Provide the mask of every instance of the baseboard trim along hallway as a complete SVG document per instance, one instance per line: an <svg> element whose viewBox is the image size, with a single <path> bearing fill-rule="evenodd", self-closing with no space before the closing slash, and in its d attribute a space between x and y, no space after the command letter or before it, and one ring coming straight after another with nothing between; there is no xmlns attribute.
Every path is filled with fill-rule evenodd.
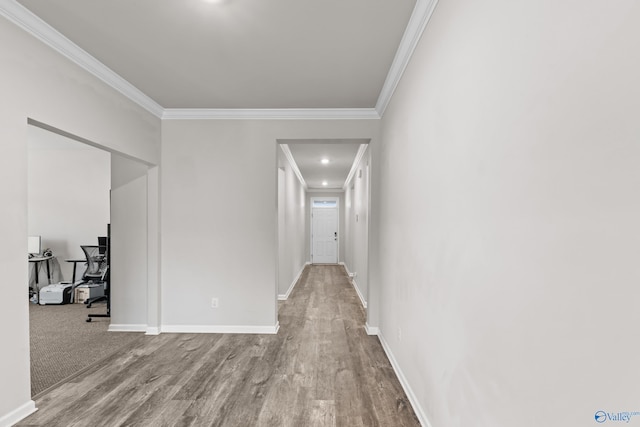
<svg viewBox="0 0 640 427"><path fill-rule="evenodd" d="M280 326L278 322L273 326L234 325L161 325L161 333L204 333L227 334L277 334Z"/></svg>
<svg viewBox="0 0 640 427"><path fill-rule="evenodd" d="M386 355L390 362L392 367L410 402L420 422L423 427L433 427L408 382L388 344L384 338L383 334L376 328L374 328L378 331L377 335Z"/></svg>
<svg viewBox="0 0 640 427"><path fill-rule="evenodd" d="M0 427L9 427L37 411L37 409L34 400L29 400L29 401L7 414L0 419Z"/></svg>
<svg viewBox="0 0 640 427"><path fill-rule="evenodd" d="M362 294L358 286L356 281L352 279L351 282L359 298L362 305L366 310L367 307L367 303Z"/></svg>
<svg viewBox="0 0 640 427"><path fill-rule="evenodd" d="M108 328L108 332L147 332L147 324L110 324Z"/></svg>
<svg viewBox="0 0 640 427"><path fill-rule="evenodd" d="M284 301L288 299L291 293L298 282L304 271L307 266L312 264L310 262L306 262L301 268L300 270L292 282L290 286L285 294L279 294L278 296L278 300L280 301Z"/></svg>

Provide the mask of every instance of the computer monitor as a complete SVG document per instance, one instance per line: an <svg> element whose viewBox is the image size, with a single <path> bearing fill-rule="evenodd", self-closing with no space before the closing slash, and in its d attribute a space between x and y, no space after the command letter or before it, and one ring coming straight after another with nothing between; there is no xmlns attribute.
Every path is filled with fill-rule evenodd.
<svg viewBox="0 0 640 427"><path fill-rule="evenodd" d="M28 254L35 255L37 255L41 253L41 236L28 236Z"/></svg>
<svg viewBox="0 0 640 427"><path fill-rule="evenodd" d="M98 242L99 250L99 254L104 255L106 254L107 244L107 237L105 236L98 236Z"/></svg>

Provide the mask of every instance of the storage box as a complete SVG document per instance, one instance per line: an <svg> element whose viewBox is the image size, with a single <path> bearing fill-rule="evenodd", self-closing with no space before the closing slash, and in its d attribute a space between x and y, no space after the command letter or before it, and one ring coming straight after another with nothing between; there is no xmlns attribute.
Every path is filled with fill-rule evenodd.
<svg viewBox="0 0 640 427"><path fill-rule="evenodd" d="M104 286L101 284L91 284L87 283L87 284L78 285L75 290L74 301L76 303L85 303L86 299L102 296L104 295Z"/></svg>
<svg viewBox="0 0 640 427"><path fill-rule="evenodd" d="M67 304L71 302L71 297L72 285L68 283L59 283L57 284L52 284L44 287L40 290L39 295L38 301L40 305L59 304Z"/></svg>

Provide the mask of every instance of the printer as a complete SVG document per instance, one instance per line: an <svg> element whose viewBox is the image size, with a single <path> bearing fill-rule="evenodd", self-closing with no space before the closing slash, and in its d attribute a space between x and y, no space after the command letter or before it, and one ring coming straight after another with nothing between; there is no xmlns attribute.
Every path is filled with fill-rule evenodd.
<svg viewBox="0 0 640 427"><path fill-rule="evenodd" d="M73 287L71 283L60 282L62 283L50 284L40 289L38 301L40 305L44 305L67 304L72 302Z"/></svg>

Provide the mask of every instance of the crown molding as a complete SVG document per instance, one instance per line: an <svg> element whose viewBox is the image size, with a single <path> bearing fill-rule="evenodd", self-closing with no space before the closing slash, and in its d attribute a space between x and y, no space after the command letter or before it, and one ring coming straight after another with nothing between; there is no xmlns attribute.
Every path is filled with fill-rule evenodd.
<svg viewBox="0 0 640 427"><path fill-rule="evenodd" d="M295 174L299 180L306 192L308 190L308 186L302 175L296 162L292 154L288 145L286 144L279 144L292 169Z"/></svg>
<svg viewBox="0 0 640 427"><path fill-rule="evenodd" d="M376 104L375 109L380 117L382 117L396 89L420 39L437 5L438 0L417 0L417 1L403 36Z"/></svg>
<svg viewBox="0 0 640 427"><path fill-rule="evenodd" d="M342 193L345 191L341 188L327 188L325 187L319 188L310 187L307 189L307 193Z"/></svg>
<svg viewBox="0 0 640 427"><path fill-rule="evenodd" d="M4 17L53 49L128 98L155 116L161 118L164 110L161 106L145 94L67 38L34 14L14 0L0 0L0 16Z"/></svg>
<svg viewBox="0 0 640 427"><path fill-rule="evenodd" d="M164 108L152 99L49 25L15 0L0 0L0 15L7 19L76 64L155 116L162 119L279 119L307 119L312 120L327 119L380 119L383 115L423 33L437 5L438 0L417 0L416 4L378 98L375 108L317 108L295 109L242 109Z"/></svg>
<svg viewBox="0 0 640 427"><path fill-rule="evenodd" d="M345 192L347 188L350 184L366 151L368 147L368 144L361 144L355 157L350 171L342 188Z"/></svg>
<svg viewBox="0 0 640 427"><path fill-rule="evenodd" d="M375 109L371 108L340 108L326 109L320 108L298 109L205 109L195 108L173 109L170 108L163 111L162 119L177 119L181 120L194 119L273 119L290 120L311 119L315 120L322 119L380 119L380 117Z"/></svg>

